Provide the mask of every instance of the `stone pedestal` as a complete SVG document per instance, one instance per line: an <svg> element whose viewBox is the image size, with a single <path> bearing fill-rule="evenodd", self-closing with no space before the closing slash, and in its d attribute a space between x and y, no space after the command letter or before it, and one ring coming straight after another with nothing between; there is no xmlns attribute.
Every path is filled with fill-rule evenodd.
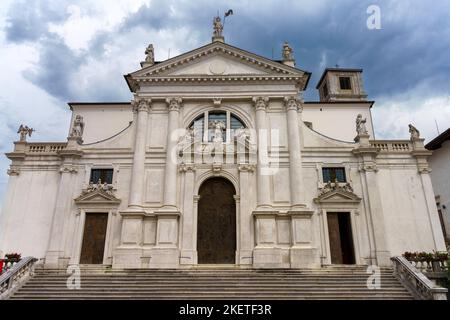
<svg viewBox="0 0 450 320"><path fill-rule="evenodd" d="M179 167L180 174L184 174L184 188L183 211L181 218L182 230L180 264L187 265L194 265L197 263L196 240L196 235L194 231L197 227L194 212L194 208L196 204L194 197L194 188L195 168L194 164L184 164Z"/></svg>
<svg viewBox="0 0 450 320"><path fill-rule="evenodd" d="M143 252L142 246L143 238L143 221L144 215L139 209L132 213L132 209L125 212L121 212L122 220L122 224L121 239L119 247L115 249L113 256L113 268L142 268L142 263L141 259Z"/></svg>
<svg viewBox="0 0 450 320"><path fill-rule="evenodd" d="M291 219L292 245L290 249L290 268L319 268L321 265L320 256L318 248L314 246L313 237L314 227L313 229L312 219L313 211L305 210L298 210L289 212Z"/></svg>

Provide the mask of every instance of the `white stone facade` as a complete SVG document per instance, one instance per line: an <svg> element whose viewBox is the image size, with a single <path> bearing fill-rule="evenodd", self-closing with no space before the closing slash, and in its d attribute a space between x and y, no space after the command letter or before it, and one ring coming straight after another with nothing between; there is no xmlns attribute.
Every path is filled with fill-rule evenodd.
<svg viewBox="0 0 450 320"><path fill-rule="evenodd" d="M293 268L318 267L332 263L327 218L328 213L348 212L350 216L354 258L356 264L390 265L390 257L408 251L445 249L427 163L428 152L420 138L402 141L372 141L373 131L370 113L371 103L365 100L323 104L323 118L315 105L300 99L310 75L292 66L294 62L282 63L263 58L216 40L210 44L164 62L144 64L144 68L125 77L135 97L131 103L103 104L71 104L73 115L68 141L63 143L39 143L15 142L15 150L7 155L12 160L9 183L0 225L0 249L3 253L14 251L44 259L47 265L62 267L80 262L86 214L99 212L108 214L103 263L118 268L176 268L198 265L197 244L199 189L210 177L222 177L233 184L235 191L236 236L235 265L257 268ZM191 139L185 132L197 118L202 117L204 129L211 128L208 118L220 113L224 115L224 140L213 130L211 142L207 132L187 145L179 142ZM113 169L112 185L103 187L90 184L91 169ZM346 183L326 183L321 172L324 167L344 168ZM367 130L356 137L355 120L359 113L367 120ZM239 119L245 129L240 136L230 128L231 117ZM72 127L77 115L82 117L84 126ZM312 130L303 121L312 122Z"/></svg>

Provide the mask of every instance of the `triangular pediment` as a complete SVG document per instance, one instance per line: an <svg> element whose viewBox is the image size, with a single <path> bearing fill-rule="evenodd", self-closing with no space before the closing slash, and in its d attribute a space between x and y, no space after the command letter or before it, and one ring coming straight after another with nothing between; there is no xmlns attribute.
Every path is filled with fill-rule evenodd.
<svg viewBox="0 0 450 320"><path fill-rule="evenodd" d="M120 204L121 200L116 198L113 194L106 192L102 190L96 190L88 192L83 192L79 197L75 199L75 203L79 205L82 204L105 204L116 205Z"/></svg>
<svg viewBox="0 0 450 320"><path fill-rule="evenodd" d="M317 198L313 199L315 203L339 203L356 204L360 202L362 198L360 198L352 192L347 191L343 190L333 190L328 192L320 194Z"/></svg>
<svg viewBox="0 0 450 320"><path fill-rule="evenodd" d="M251 76L253 80L273 80L274 76L276 80L294 80L305 88L311 74L304 71L284 64L280 62L263 57L218 41L207 45L162 62L158 62L152 65L125 76L131 88L133 88L136 82L155 79L181 81L184 79L240 77L247 77Z"/></svg>
<svg viewBox="0 0 450 320"><path fill-rule="evenodd" d="M164 73L168 76L178 76L201 75L267 75L271 72L260 66L240 61L239 60L222 53L215 53L210 56L206 56L203 58L170 71Z"/></svg>

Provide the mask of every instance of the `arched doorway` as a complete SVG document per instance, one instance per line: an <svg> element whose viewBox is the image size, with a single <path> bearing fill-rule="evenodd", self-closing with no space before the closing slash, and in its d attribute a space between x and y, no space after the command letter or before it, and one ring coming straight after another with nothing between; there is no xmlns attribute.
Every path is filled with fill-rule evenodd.
<svg viewBox="0 0 450 320"><path fill-rule="evenodd" d="M197 245L198 264L235 264L236 240L236 206L234 196L236 192L232 183L226 179L222 178L212 178L205 181L201 186L199 192L200 197L198 205Z"/></svg>

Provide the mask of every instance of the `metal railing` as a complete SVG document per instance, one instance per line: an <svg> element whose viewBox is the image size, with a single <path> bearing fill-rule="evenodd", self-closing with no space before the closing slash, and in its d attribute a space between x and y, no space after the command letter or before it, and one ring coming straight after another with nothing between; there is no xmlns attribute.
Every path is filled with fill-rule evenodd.
<svg viewBox="0 0 450 320"><path fill-rule="evenodd" d="M394 271L394 275L414 294L417 299L426 300L447 300L447 295L448 289L440 287L436 285L406 259L403 257L393 257L391 259L393 263Z"/></svg>
<svg viewBox="0 0 450 320"><path fill-rule="evenodd" d="M24 282L30 277L34 274L34 265L38 260L33 257L27 257L22 259L16 263L10 268L0 276L0 300L8 299L20 286Z"/></svg>

